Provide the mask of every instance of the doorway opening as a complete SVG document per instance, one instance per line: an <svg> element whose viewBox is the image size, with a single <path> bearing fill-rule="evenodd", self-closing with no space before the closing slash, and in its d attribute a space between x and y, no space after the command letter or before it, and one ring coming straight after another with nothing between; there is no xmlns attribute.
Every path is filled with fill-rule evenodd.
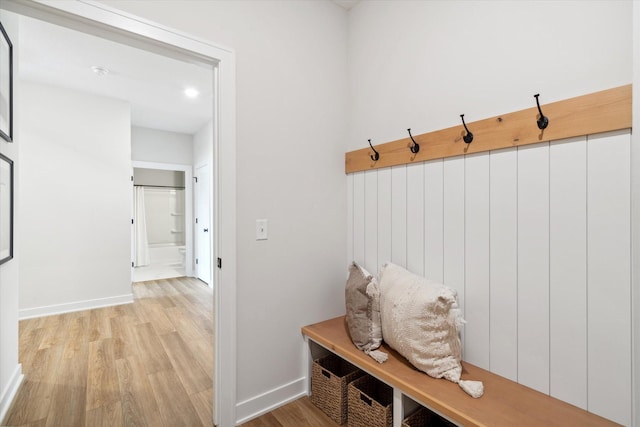
<svg viewBox="0 0 640 427"><path fill-rule="evenodd" d="M5 10L83 32L128 45L207 66L211 68L214 92L213 121L210 182L212 197L212 228L214 236L210 259L217 259L212 274L214 282L220 286L214 286L214 335L216 354L214 366L214 424L222 426L232 426L236 422L236 212L235 53L187 34L148 21L102 4L83 2L40 3L5 0L0 5Z"/></svg>
<svg viewBox="0 0 640 427"><path fill-rule="evenodd" d="M132 283L188 276L192 276L192 249L193 245L192 230L192 185L191 172L188 166L133 161L133 208L132 241Z"/></svg>

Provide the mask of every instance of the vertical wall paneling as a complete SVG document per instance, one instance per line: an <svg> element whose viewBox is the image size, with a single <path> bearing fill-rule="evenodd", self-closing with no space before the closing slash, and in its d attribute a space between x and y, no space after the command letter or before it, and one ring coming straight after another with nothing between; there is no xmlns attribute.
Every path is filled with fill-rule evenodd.
<svg viewBox="0 0 640 427"><path fill-rule="evenodd" d="M465 168L465 160L463 156L443 159L443 209L445 213L443 219L443 282L448 286L457 290L459 303L463 314L466 318L464 297L465 273L465 251L464 247L465 237ZM463 345L463 358L466 359L465 347ZM462 336L463 342L466 335L463 328Z"/></svg>
<svg viewBox="0 0 640 427"><path fill-rule="evenodd" d="M406 166L396 166L391 169L392 201L391 199L392 215L392 234L391 261L398 265L407 267L407 170Z"/></svg>
<svg viewBox="0 0 640 427"><path fill-rule="evenodd" d="M365 254L365 241L364 237L365 229L365 186L364 172L355 173L353 178L354 182L353 190L354 192L353 206L354 216L354 228L353 257L355 261L364 266L365 262L364 256Z"/></svg>
<svg viewBox="0 0 640 427"><path fill-rule="evenodd" d="M354 257L353 249L354 235L354 214L353 209L354 197L353 186L354 178L354 174L348 174L347 177L347 233L348 237L347 242L347 256L346 265L353 261Z"/></svg>
<svg viewBox="0 0 640 427"><path fill-rule="evenodd" d="M630 276L630 132L613 132L590 137L588 143L588 175L587 179L588 275L588 410L625 425L631 424L631 339Z"/></svg>
<svg viewBox="0 0 640 427"><path fill-rule="evenodd" d="M378 203L378 248L377 273L383 265L391 260L392 234L392 212L391 203L392 197L391 174L391 168L378 169L378 193L377 197Z"/></svg>
<svg viewBox="0 0 640 427"><path fill-rule="evenodd" d="M430 279L442 282L444 281L444 263L443 259L444 255L444 232L443 193L443 181L444 177L443 166L443 160L436 160L434 161L425 162L424 186L425 190L425 215L424 219L425 227L424 254L425 276Z"/></svg>
<svg viewBox="0 0 640 427"><path fill-rule="evenodd" d="M518 382L545 393L549 393L549 143L518 148Z"/></svg>
<svg viewBox="0 0 640 427"><path fill-rule="evenodd" d="M376 275L383 264L390 261L456 289L466 323L463 333L463 357L466 361L628 426L632 420L631 277L631 138L629 130L591 136L356 173L347 175L348 209L348 255Z"/></svg>
<svg viewBox="0 0 640 427"><path fill-rule="evenodd" d="M518 178L517 161L517 148L491 152L490 157L490 274L491 278L490 297L490 371L515 381L517 380L517 318L518 304L517 295L518 271L517 244L518 240L517 193Z"/></svg>
<svg viewBox="0 0 640 427"><path fill-rule="evenodd" d="M377 275L377 260L378 256L377 251L377 230L378 224L377 203L378 205L377 196L377 171L369 171L365 173L365 182L364 186L365 196L365 209L364 213L365 217L364 235L365 249L364 256L365 268L374 275Z"/></svg>
<svg viewBox="0 0 640 427"><path fill-rule="evenodd" d="M550 217L549 221L550 279L550 304L549 308L550 334L550 394L583 409L587 408L587 229L586 221L587 215L587 151L586 136L550 143Z"/></svg>
<svg viewBox="0 0 640 427"><path fill-rule="evenodd" d="M417 275L424 276L424 230L425 226L424 201L424 163L407 165L407 219L407 269Z"/></svg>
<svg viewBox="0 0 640 427"><path fill-rule="evenodd" d="M465 313L466 320L464 345L465 349L465 357L467 361L482 368L489 369L490 320L489 305L490 286L489 251L489 156L484 154L466 156L465 163Z"/></svg>

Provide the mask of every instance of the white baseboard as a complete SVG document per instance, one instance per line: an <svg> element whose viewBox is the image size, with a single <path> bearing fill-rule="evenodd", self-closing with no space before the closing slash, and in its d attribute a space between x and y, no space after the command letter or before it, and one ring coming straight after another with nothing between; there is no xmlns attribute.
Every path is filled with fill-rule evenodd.
<svg viewBox="0 0 640 427"><path fill-rule="evenodd" d="M236 407L237 420L235 425L239 425L259 416L269 412L279 407L299 398L307 395L307 390L305 386L307 380L304 377L284 385L247 400L238 403Z"/></svg>
<svg viewBox="0 0 640 427"><path fill-rule="evenodd" d="M24 309L19 310L19 320L59 314L70 312L86 310L117 305L128 304L133 302L133 294L127 294L118 296L87 300L61 304L40 307Z"/></svg>
<svg viewBox="0 0 640 427"><path fill-rule="evenodd" d="M23 380L24 376L21 369L21 364L18 364L15 369L13 374L10 380L5 388L1 397L0 398L0 423L2 423L19 388L19 387Z"/></svg>

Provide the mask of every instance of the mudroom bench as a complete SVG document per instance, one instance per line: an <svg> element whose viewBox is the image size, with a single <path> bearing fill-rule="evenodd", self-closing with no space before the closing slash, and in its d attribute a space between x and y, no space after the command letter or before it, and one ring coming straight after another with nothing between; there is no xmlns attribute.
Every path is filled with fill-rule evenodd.
<svg viewBox="0 0 640 427"><path fill-rule="evenodd" d="M619 425L601 417L470 364L463 361L463 379L484 381L484 396L474 400L455 384L443 379L434 379L412 367L406 359L384 345L381 349L389 354L389 359L383 364L379 364L354 346L349 336L344 316L303 327L302 333L308 343L310 358L309 363L331 352L387 384L393 388L393 427L400 427L403 419L419 406L423 406L460 426L546 426L580 427L595 426L614 426Z"/></svg>

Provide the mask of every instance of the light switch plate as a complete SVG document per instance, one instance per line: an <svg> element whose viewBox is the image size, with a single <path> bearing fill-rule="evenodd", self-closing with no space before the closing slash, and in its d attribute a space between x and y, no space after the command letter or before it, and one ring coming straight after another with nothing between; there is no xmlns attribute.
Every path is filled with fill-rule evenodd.
<svg viewBox="0 0 640 427"><path fill-rule="evenodd" d="M258 219L260 220L256 220L256 240L267 240L268 238L267 225L267 220L265 219Z"/></svg>

